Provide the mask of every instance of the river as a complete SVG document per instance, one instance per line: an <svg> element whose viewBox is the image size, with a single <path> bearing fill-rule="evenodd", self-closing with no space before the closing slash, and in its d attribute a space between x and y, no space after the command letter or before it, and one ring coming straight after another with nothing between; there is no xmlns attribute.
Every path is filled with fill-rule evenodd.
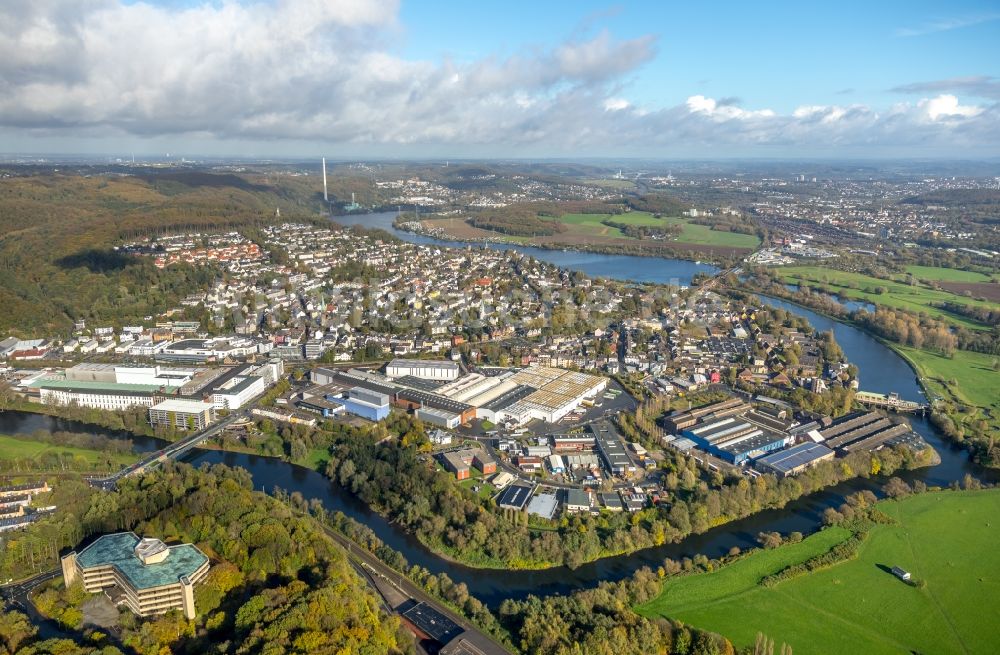
<svg viewBox="0 0 1000 655"><path fill-rule="evenodd" d="M877 489L885 480L855 479L790 503L781 510L769 510L689 537L680 542L586 564L574 570L562 567L538 571L476 570L437 557L406 532L381 517L319 473L280 460L239 453L196 449L183 458L192 464L217 463L246 468L251 474L255 487L269 492L276 486L291 492L299 491L306 499L319 499L329 511L339 511L369 526L386 543L403 554L408 561L466 584L472 594L494 609L506 598L567 592L627 577L642 566L657 567L667 556L676 559L701 553L711 557L722 556L734 545L742 549L756 546L756 535L762 531L810 533L818 528L824 508L841 504L845 495L864 489ZM896 392L904 399L922 401L923 397L912 370L895 352L855 327L842 324L804 308L776 299L766 299L768 303L805 317L819 330L833 330L849 361L858 365L862 389L883 393ZM942 439L925 418L910 417L913 427L941 454L940 465L899 474L909 482L921 480L930 485L945 486L969 473L988 481L1000 481L996 471L986 470L970 462L965 451ZM517 247L518 250L551 261L579 257L577 263L601 257L603 263L592 268L580 263L583 272L596 277L618 271L614 277L658 281L658 271L670 271L679 276L693 263L607 255L568 253ZM40 429L96 432L120 437L130 435L35 414L0 412L0 434L29 433ZM131 436L138 450L151 450L162 446L156 439ZM406 240L427 239L400 231ZM638 260L643 267L633 268L625 260Z"/></svg>
<svg viewBox="0 0 1000 655"><path fill-rule="evenodd" d="M367 228L376 228L384 230L404 241L417 244L447 247L484 247L497 250L512 250L566 269L585 272L588 276L683 286L690 285L692 277L698 273L713 275L720 269L711 265L676 259L605 254L577 251L547 249L506 243L449 241L412 233L394 227L396 212L380 212L378 213L335 216L331 220L345 226L356 225Z"/></svg>

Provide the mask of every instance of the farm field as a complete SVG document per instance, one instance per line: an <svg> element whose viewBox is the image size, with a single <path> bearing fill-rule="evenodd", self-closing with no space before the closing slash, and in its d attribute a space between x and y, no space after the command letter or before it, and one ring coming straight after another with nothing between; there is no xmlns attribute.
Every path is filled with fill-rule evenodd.
<svg viewBox="0 0 1000 655"><path fill-rule="evenodd" d="M990 413L971 412L965 415L965 421L986 418L996 431L1000 431L1000 372L992 369L995 356L969 351L956 350L951 358L934 353L892 343L892 347L913 363L931 394L966 405L972 405L986 410ZM950 384L952 380L957 384Z"/></svg>
<svg viewBox="0 0 1000 655"><path fill-rule="evenodd" d="M91 468L104 468L110 462L113 468L118 468L138 461L138 456L131 454L112 454L101 451L67 446L56 445L36 440L17 438L5 435L0 435L0 460L13 461L20 461L26 464L34 464L43 468L58 468L58 463L54 458L68 455L78 462L84 462Z"/></svg>
<svg viewBox="0 0 1000 655"><path fill-rule="evenodd" d="M850 298L868 301L885 307L905 309L917 312L923 312L956 325L979 330L988 329L984 324L944 311L932 305L948 301L978 306L995 307L995 303L985 302L961 296L945 290L932 289L922 286L911 286L905 283L879 279L861 274L813 266L791 266L776 269L783 281L792 284L821 285ZM884 287L888 291L883 294L874 293L875 287Z"/></svg>
<svg viewBox="0 0 1000 655"><path fill-rule="evenodd" d="M754 235L717 231L707 226L690 223L682 218L674 217L657 218L648 212L633 211L628 213L615 215L609 214L566 214L555 220L571 226L570 233L584 234L590 236L602 236L612 238L625 238L619 229L602 224L605 219L620 223L642 226L658 226L681 225L682 230L675 243L746 248L755 248L759 243L759 239Z"/></svg>
<svg viewBox="0 0 1000 655"><path fill-rule="evenodd" d="M997 516L1000 511L1000 490L931 492L897 501L882 501L878 507L900 523L874 527L857 558L765 588L756 581L789 565L805 560L845 537L828 529L811 536L799 544L759 552L717 571L682 577L666 583L662 595L636 610L648 617L665 616L728 636L737 647L752 645L758 631L791 646L796 654L994 653L1000 649L1000 637L993 626L1000 624L1000 606L993 601L1000 596L1000 582L993 573L1000 569L1000 551L995 546ZM923 589L905 585L886 570L899 565L927 584Z"/></svg>
<svg viewBox="0 0 1000 655"><path fill-rule="evenodd" d="M989 282L994 279L996 279L982 273L950 268L912 265L905 267L906 271L919 279L955 282Z"/></svg>
<svg viewBox="0 0 1000 655"><path fill-rule="evenodd" d="M681 218L657 218L648 212L634 211L622 214L566 214L557 219L549 217L539 217L543 220L558 221L567 227L566 231L546 236L514 236L474 226L463 220L451 218L431 218L421 220L425 228L439 229L451 238L461 240L496 240L526 245L563 248L620 248L623 253L647 252L667 257L678 251L689 253L704 253L707 259L716 256L736 256L748 253L759 245L759 239L754 235L716 231L707 226L692 224ZM678 238L669 240L637 239L625 236L621 229L602 224L607 219L620 223L642 226L659 226L680 225L682 230Z"/></svg>
<svg viewBox="0 0 1000 655"><path fill-rule="evenodd" d="M991 276L977 272L938 267L914 266L907 266L906 271L919 279L931 280L945 290L963 297L982 298L993 302L1000 303L1000 275L995 274Z"/></svg>
<svg viewBox="0 0 1000 655"><path fill-rule="evenodd" d="M582 183L611 189L626 190L634 189L636 185L632 180L611 178L604 178L598 179L586 179L582 180Z"/></svg>

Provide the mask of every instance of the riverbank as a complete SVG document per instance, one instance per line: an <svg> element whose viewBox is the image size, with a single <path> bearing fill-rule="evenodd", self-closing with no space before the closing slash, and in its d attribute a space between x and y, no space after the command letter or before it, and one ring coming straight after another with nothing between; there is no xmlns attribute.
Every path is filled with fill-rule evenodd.
<svg viewBox="0 0 1000 655"><path fill-rule="evenodd" d="M665 284L676 286L690 286L693 276L700 274L714 275L720 270L716 267L705 263L677 258L627 255L613 255L566 249L548 249L529 244L505 243L474 243L466 241L447 241L400 230L394 226L395 212L332 217L331 220L343 226L357 226L369 229L380 229L403 241L420 245L448 248L458 248L464 246L481 247L499 250L512 250L565 269L582 272L594 279L602 278L623 281Z"/></svg>
<svg viewBox="0 0 1000 655"><path fill-rule="evenodd" d="M192 465L219 464L247 469L256 489L271 490L279 488L290 494L299 493L305 501L319 501L331 513L340 513L368 527L388 547L401 553L409 563L437 574L443 573L456 583L464 583L472 594L495 611L504 600L567 593L583 588L593 587L604 581L624 580L643 567L658 568L667 557L677 560L702 554L714 558L725 556L733 547L745 550L756 546L754 535L762 531L813 533L820 526L824 508L840 506L846 495L865 489L877 489L881 483L868 478L856 478L790 502L781 509L766 510L686 538L680 542L664 544L623 556L602 559L571 569L565 566L535 571L510 571L474 568L448 561L434 553L400 526L389 522L358 499L316 471L281 460L227 451L194 449L184 456L184 460ZM943 461L939 466L896 473L910 484L920 481L930 486L945 486L967 474L983 476L992 481L998 478L969 462L964 451L952 450L932 433L928 432L930 426L920 422L917 428L941 454ZM0 414L0 431L8 433L41 429L65 429L82 430L84 426L45 416L8 412ZM163 447L163 442L150 438L135 437L136 448L152 452ZM113 436L122 434L98 427L91 427L92 432Z"/></svg>
<svg viewBox="0 0 1000 655"><path fill-rule="evenodd" d="M735 290L787 303L858 330L893 352L908 366L923 397L920 401L929 404L933 414L939 415L938 421L952 421L952 416L935 401L939 398L964 406L972 407L985 414L980 418L992 420L995 429L1000 429L1000 372L992 368L992 356L956 349L951 358L892 342L870 331L866 325L846 315L833 314L822 307L802 304L794 295L772 292L765 293L752 286L744 286ZM958 436L959 433L935 427L937 431L972 455L982 455L983 445L979 441ZM993 469L1000 469L1000 458L985 459L983 465ZM970 416L961 416L960 426L977 419L975 413ZM962 389L974 389L970 398ZM977 376L974 380L969 375Z"/></svg>
<svg viewBox="0 0 1000 655"><path fill-rule="evenodd" d="M36 439L29 435L15 436L0 434L0 473L11 475L24 475L71 471L84 474L116 471L137 461L139 457L133 453L109 452L94 448L52 443L48 441Z"/></svg>
<svg viewBox="0 0 1000 655"><path fill-rule="evenodd" d="M995 652L1000 641L992 628L1000 619L1000 610L981 600L993 596L996 583L982 573L1000 568L1000 552L993 548L994 532L990 526L1000 508L1000 489L926 492L898 500L882 500L875 507L894 521L873 526L853 557L792 576L768 587L761 580L833 549L846 536L829 527L797 544L759 551L710 573L697 574L667 581L660 596L639 609L646 617L665 616L730 637L737 646L752 645L757 632L762 631L778 643L786 643L802 654L930 652ZM894 565L908 571L916 582L909 586L890 573Z"/></svg>
<svg viewBox="0 0 1000 655"><path fill-rule="evenodd" d="M754 249L667 241L645 240L632 243L617 239L604 243L596 243L585 240L567 240L560 235L541 237L515 237L503 235L480 235L486 231L475 228L476 232L467 235L453 234L442 228L425 226L422 222L399 221L392 223L395 230L458 245L499 245L511 248L530 247L544 250L667 259L678 259L700 263L704 262L723 267L750 253Z"/></svg>

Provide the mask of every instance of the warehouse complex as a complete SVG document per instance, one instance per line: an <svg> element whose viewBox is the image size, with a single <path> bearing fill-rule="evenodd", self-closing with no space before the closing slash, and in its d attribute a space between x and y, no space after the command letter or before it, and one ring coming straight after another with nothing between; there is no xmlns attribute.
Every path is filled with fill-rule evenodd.
<svg viewBox="0 0 1000 655"><path fill-rule="evenodd" d="M210 404L214 410L236 410L245 406L276 382L285 373L281 360L272 360L264 363L250 363L234 366L207 368L171 368L160 366L136 367L111 364L91 363L78 364L59 373L44 371L22 382L29 398L36 396L40 403L50 405L67 405L119 411L137 407L150 407L150 417L154 424L171 424L185 429L192 422L203 427L215 419L215 411L206 413L200 404Z"/></svg>
<svg viewBox="0 0 1000 655"><path fill-rule="evenodd" d="M124 604L139 616L147 617L179 608L188 620L196 618L194 586L204 578L210 569L209 558L191 543L169 547L157 538L139 538L133 531L101 536L80 552L72 552L64 556L61 561L64 582L67 587L79 580L86 591L92 593L107 592L117 604Z"/></svg>
<svg viewBox="0 0 1000 655"><path fill-rule="evenodd" d="M737 397L685 411L677 411L662 419L661 423L670 433L666 438L667 443L680 450L698 449L728 464L738 466L751 464L757 471L783 477L798 474L819 463L857 451L874 450L887 446L904 445L918 451L928 447L924 440L914 433L908 423L894 421L877 411L858 411L833 420L826 417L806 416L801 423L790 416L793 410L786 402L759 396L752 403Z"/></svg>
<svg viewBox="0 0 1000 655"><path fill-rule="evenodd" d="M338 370L319 368L312 372L311 381L335 394L349 388L359 387L388 396L393 405L412 412L423 420L436 426L453 428L478 418L499 424L522 425L535 420L554 423L580 407L586 400L595 398L607 388L607 378L551 367L535 366L517 370L506 370L494 375L475 373L458 376L458 369L454 362L438 362L422 360L393 360L386 368L386 375L359 369ZM444 371L455 371L455 377L449 378L451 374Z"/></svg>

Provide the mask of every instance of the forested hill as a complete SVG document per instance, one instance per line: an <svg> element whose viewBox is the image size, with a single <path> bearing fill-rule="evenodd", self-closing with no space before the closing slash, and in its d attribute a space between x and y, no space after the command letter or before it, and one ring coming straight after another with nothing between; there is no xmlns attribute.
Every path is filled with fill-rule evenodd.
<svg viewBox="0 0 1000 655"><path fill-rule="evenodd" d="M275 208L281 207L282 220L314 216L319 206L306 178L223 175L199 172L148 172L141 176L61 174L57 172L0 178L0 309L0 334L14 333L22 336L67 333L76 318L104 324L126 324L160 312L203 285L215 274L206 268L199 271L181 266L158 271L150 261L116 255L111 247L136 237L195 229L238 229L274 221Z"/></svg>

